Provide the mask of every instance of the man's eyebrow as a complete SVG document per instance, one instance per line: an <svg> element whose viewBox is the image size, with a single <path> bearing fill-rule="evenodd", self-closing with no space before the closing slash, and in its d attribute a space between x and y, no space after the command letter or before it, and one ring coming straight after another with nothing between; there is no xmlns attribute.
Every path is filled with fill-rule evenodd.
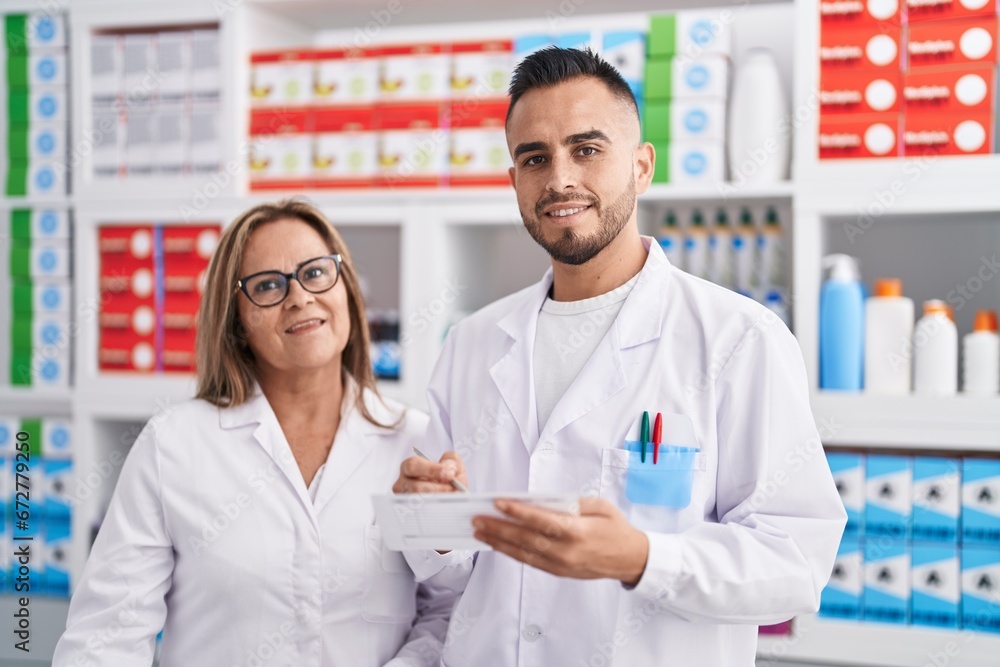
<svg viewBox="0 0 1000 667"><path fill-rule="evenodd" d="M525 153L534 151L547 150L549 145L544 142L537 141L535 142L531 142L519 144L514 151L513 157L516 158Z"/></svg>
<svg viewBox="0 0 1000 667"><path fill-rule="evenodd" d="M563 144L568 146L589 141L598 140L603 141L608 143L612 143L610 138L603 132L595 129L587 132L570 135L564 139Z"/></svg>

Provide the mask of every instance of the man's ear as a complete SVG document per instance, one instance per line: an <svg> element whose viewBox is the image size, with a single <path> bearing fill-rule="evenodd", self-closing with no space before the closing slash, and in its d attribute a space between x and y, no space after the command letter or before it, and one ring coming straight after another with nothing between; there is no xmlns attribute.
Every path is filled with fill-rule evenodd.
<svg viewBox="0 0 1000 667"><path fill-rule="evenodd" d="M509 167L508 174L511 186L516 189L515 175L515 171L514 167Z"/></svg>
<svg viewBox="0 0 1000 667"><path fill-rule="evenodd" d="M655 166L656 156L654 146L649 142L644 142L634 149L634 171L636 186L636 194L642 194L647 190L652 181ZM668 159L665 154L662 159Z"/></svg>

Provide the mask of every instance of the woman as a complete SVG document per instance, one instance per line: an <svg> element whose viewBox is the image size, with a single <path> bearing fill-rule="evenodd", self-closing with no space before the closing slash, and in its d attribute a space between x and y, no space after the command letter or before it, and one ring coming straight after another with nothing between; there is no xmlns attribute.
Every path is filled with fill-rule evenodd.
<svg viewBox="0 0 1000 667"><path fill-rule="evenodd" d="M210 265L200 313L197 346L198 399L170 408L151 419L136 441L123 468L114 496L70 606L67 629L56 648L53 665L151 665L156 634L163 628L161 666L229 665L314 666L436 665L456 593L430 580L418 585L402 554L385 549L373 520L371 494L389 492L401 462L426 428L426 415L379 398L369 358L369 340L358 278L340 235L316 208L296 200L257 206L244 213L226 230Z"/></svg>

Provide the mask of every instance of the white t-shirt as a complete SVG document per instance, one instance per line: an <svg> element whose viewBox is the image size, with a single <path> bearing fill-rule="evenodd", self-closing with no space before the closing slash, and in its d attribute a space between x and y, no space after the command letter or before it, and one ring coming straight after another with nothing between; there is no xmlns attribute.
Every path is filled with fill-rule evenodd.
<svg viewBox="0 0 1000 667"><path fill-rule="evenodd" d="M572 384L611 327L638 278L638 274L626 283L602 295L573 302L559 302L547 297L539 314L533 356L533 370L539 431L541 431L558 402Z"/></svg>

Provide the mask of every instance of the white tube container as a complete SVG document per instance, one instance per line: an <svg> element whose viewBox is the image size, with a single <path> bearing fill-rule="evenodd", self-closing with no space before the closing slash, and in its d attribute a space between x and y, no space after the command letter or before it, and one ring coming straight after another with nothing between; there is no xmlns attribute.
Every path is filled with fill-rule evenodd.
<svg viewBox="0 0 1000 667"><path fill-rule="evenodd" d="M914 392L926 396L949 396L957 393L958 360L958 339L957 330L952 318L950 306L941 300L931 300L924 303L924 315L917 323L913 338L914 360Z"/></svg>
<svg viewBox="0 0 1000 667"><path fill-rule="evenodd" d="M741 213L740 222L733 234L732 243L733 289L739 293L747 296L751 296L754 279L754 272L755 248L757 240L757 230L749 209L744 208Z"/></svg>
<svg viewBox="0 0 1000 667"><path fill-rule="evenodd" d="M707 278L709 247L709 234L704 225L704 220L700 211L695 209L692 216L691 224L686 231L684 245L684 265L687 272L700 278Z"/></svg>
<svg viewBox="0 0 1000 667"><path fill-rule="evenodd" d="M730 179L733 183L748 184L764 184L780 182L788 179L790 156L790 133L781 129L782 120L787 111L786 98L777 64L772 53L768 49L754 48L747 51L735 74L728 124Z"/></svg>
<svg viewBox="0 0 1000 667"><path fill-rule="evenodd" d="M719 209L716 218L716 222L712 229L710 241L710 263L709 280L721 286L728 287L732 285L731 247L732 239L732 230L725 209Z"/></svg>
<svg viewBox="0 0 1000 667"><path fill-rule="evenodd" d="M996 311L988 310L981 310L976 313L973 332L965 336L963 340L963 392L970 395L985 396L994 396L1000 393L1000 335L998 335L998 320Z"/></svg>
<svg viewBox="0 0 1000 667"><path fill-rule="evenodd" d="M866 299L865 334L865 365L864 388L867 393L887 395L907 395L911 392L912 378L910 353L914 327L914 304L912 300L903 296L902 282L898 279L877 279L875 283L874 295Z"/></svg>

